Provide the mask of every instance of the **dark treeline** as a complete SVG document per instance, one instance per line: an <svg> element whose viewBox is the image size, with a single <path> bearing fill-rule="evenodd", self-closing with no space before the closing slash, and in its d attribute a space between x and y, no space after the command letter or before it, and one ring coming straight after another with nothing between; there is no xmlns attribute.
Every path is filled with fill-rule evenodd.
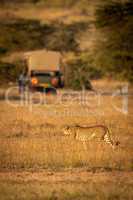
<svg viewBox="0 0 133 200"><path fill-rule="evenodd" d="M68 25L62 22L56 21L56 23L48 22L43 24L36 20L32 20L11 18L3 20L0 20L0 59L7 54L18 51L26 51L43 48L46 48L50 50L54 50L66 53L70 52L74 54L73 59L67 60L65 64L67 75L66 77L68 86L75 88L81 88L83 84L88 84L88 78L92 79L105 77L111 77L115 79L133 81L133 37L133 4L132 0L124 1L100 1L100 2L96 8L95 17L95 21L96 31L99 31L103 33L103 38L96 43L95 51L91 55L86 51L81 51L77 35L86 31L90 24L90 20L83 22L74 22ZM79 0L81 1L69 0L66 1L58 0L45 1L41 0L15 0L9 3L33 3L44 2L45 5L53 5L67 6L74 5L79 3L84 5L84 7L90 2L87 0ZM12 63L8 68L8 63L3 63L1 60L0 65L0 74L4 75L5 70L3 68L8 69L8 81L10 77L9 74L11 73L13 78L17 77L21 67L21 63ZM1 0L0 3L7 3L9 0Z"/></svg>
<svg viewBox="0 0 133 200"><path fill-rule="evenodd" d="M133 27L133 1L129 0L124 3L120 2L110 3L107 4L102 7L98 8L96 14L97 18L96 23L97 27L103 31L105 31L106 42L99 44L99 48L101 49L101 54L99 55L98 62L102 67L105 73L111 75L120 79L124 79L126 80L133 81Z"/></svg>

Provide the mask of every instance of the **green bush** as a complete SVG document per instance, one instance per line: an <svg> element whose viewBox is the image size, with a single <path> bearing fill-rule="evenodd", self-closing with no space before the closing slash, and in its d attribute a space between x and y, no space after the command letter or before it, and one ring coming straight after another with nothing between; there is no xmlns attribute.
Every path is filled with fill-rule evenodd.
<svg viewBox="0 0 133 200"><path fill-rule="evenodd" d="M121 1L119 2L110 1L105 4L102 6L98 7L98 9L96 11L97 20L96 22L97 26L108 26L113 25L113 27L117 23L125 21L125 23L128 19L128 17L133 15L133 4L132 0L128 0L127 2L123 3Z"/></svg>
<svg viewBox="0 0 133 200"><path fill-rule="evenodd" d="M80 55L71 60L68 61L66 66L67 74L67 85L73 89L77 89L76 90L84 88L90 90L92 90L92 86L91 85L90 80L94 79L98 79L102 77L103 75L102 70L92 65L90 62L88 55L87 55L84 53Z"/></svg>
<svg viewBox="0 0 133 200"><path fill-rule="evenodd" d="M25 65L24 66L23 62L19 62L21 61L14 63L15 64L10 63L0 62L0 82L4 82L15 81L18 79L19 75L24 69Z"/></svg>
<svg viewBox="0 0 133 200"><path fill-rule="evenodd" d="M7 51L7 48L3 47L0 46L0 55L2 55L6 53L7 53L8 49Z"/></svg>
<svg viewBox="0 0 133 200"><path fill-rule="evenodd" d="M26 50L30 50L38 48L43 48L45 45L47 41L45 36L49 35L54 32L54 26L46 24L41 25L39 21L32 20L14 19L8 19L10 20L0 21L0 30L1 28L0 37L0 42L1 46L11 52L11 51Z"/></svg>
<svg viewBox="0 0 133 200"><path fill-rule="evenodd" d="M56 28L56 31L49 37L48 38L46 46L47 49L59 51L64 52L71 51L75 51L79 50L79 46L76 40L76 36L78 32L79 34L81 24L76 23L71 25L66 25L62 23L60 24L58 24Z"/></svg>
<svg viewBox="0 0 133 200"><path fill-rule="evenodd" d="M50 50L65 51L77 51L78 47L78 44L76 40L76 36L81 30L81 28L85 30L87 28L87 24L82 22L80 23L75 23L70 25L66 25L61 23L56 24L42 24L38 21L34 20L12 19L8 19L10 20L0 21L0 30L1 28L0 37L0 43L1 47L0 49L0 53L4 53L16 51L27 51L37 49L46 48Z"/></svg>

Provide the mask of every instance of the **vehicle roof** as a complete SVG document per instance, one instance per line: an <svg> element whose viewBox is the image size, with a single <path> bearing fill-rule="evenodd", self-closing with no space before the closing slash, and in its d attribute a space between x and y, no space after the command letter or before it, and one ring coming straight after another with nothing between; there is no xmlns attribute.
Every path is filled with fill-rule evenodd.
<svg viewBox="0 0 133 200"><path fill-rule="evenodd" d="M34 70L38 70L55 71L60 70L61 54L60 52L52 51L42 50L38 50L36 51L32 51L25 54L26 58L27 58L28 62L29 71Z"/></svg>

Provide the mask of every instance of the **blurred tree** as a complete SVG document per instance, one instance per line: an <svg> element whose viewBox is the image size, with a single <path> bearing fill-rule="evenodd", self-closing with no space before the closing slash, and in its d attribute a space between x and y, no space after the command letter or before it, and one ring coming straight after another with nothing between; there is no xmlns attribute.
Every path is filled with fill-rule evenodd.
<svg viewBox="0 0 133 200"><path fill-rule="evenodd" d="M133 44L133 10L133 2L130 0L122 2L121 1L117 2L108 3L101 7L97 9L96 16L97 16L97 20L96 24L98 28L100 28L102 32L105 32L105 35L106 41L102 42L97 45L97 49L95 53L97 54L96 59L96 61L106 73L106 74L110 74L115 78L123 79L131 81L133 81ZM99 51L100 48L100 53Z"/></svg>

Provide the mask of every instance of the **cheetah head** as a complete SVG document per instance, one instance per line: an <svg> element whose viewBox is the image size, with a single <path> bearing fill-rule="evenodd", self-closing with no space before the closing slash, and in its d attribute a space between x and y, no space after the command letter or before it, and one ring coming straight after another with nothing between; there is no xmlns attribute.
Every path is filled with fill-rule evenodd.
<svg viewBox="0 0 133 200"><path fill-rule="evenodd" d="M67 126L63 128L63 134L66 135L71 135L72 133L71 132L71 128L68 126Z"/></svg>

